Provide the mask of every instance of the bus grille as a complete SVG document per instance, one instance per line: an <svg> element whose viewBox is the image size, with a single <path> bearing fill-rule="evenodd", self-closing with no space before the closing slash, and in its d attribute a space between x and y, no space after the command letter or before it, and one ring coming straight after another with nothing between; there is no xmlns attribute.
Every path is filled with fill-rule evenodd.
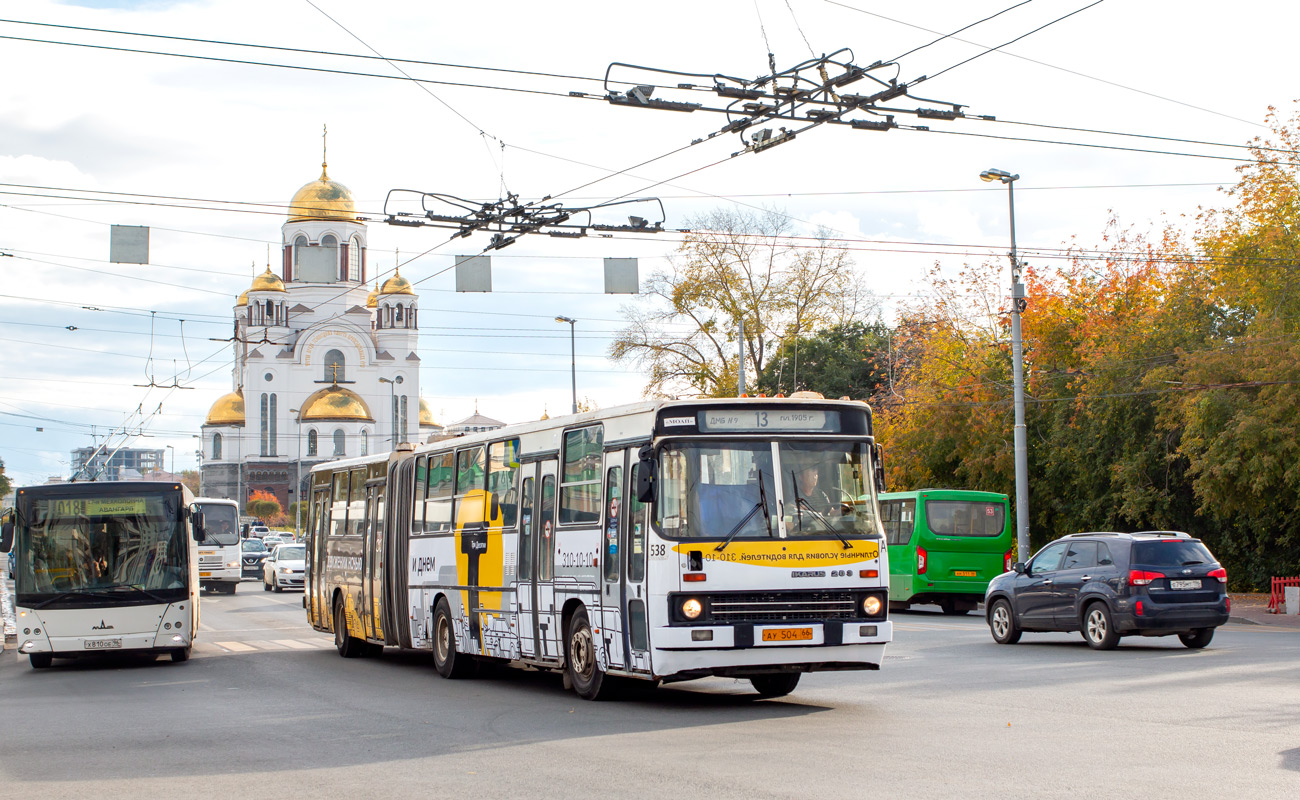
<svg viewBox="0 0 1300 800"><path fill-rule="evenodd" d="M220 565L222 562L222 558L220 555L210 556L200 556L199 561L200 565Z"/></svg>
<svg viewBox="0 0 1300 800"><path fill-rule="evenodd" d="M720 623L745 622L851 619L860 617L854 595L848 591L822 591L818 592L768 592L740 593L710 596L708 606L712 618Z"/></svg>

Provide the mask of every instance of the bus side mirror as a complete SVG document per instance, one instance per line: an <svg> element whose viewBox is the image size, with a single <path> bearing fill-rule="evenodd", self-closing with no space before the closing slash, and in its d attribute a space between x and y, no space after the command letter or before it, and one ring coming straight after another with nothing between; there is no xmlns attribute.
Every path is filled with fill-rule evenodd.
<svg viewBox="0 0 1300 800"><path fill-rule="evenodd" d="M878 493L882 493L886 491L885 473L884 465L883 448L878 442L873 446L874 463L873 474L876 488Z"/></svg>
<svg viewBox="0 0 1300 800"><path fill-rule="evenodd" d="M13 522L6 520L0 528L0 552L8 552L12 549L15 528Z"/></svg>
<svg viewBox="0 0 1300 800"><path fill-rule="evenodd" d="M656 468L657 464L654 458L654 451L652 446L648 445L641 448L639 452L639 461L637 471L636 497L640 503L650 503L654 499L656 488Z"/></svg>
<svg viewBox="0 0 1300 800"><path fill-rule="evenodd" d="M194 541L201 543L206 540L205 519L203 511L196 505L191 505L190 510L190 518Z"/></svg>

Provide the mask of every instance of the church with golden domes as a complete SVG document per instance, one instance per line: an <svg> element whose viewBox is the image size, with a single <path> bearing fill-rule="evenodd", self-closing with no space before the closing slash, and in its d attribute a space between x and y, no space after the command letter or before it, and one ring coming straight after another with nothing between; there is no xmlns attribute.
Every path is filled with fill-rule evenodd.
<svg viewBox="0 0 1300 800"><path fill-rule="evenodd" d="M418 299L410 283L398 273L372 288L367 284L367 230L357 215L350 190L329 178L324 162L320 176L294 194L282 232L282 256L277 273L268 265L234 304L232 391L215 400L202 427L203 448L202 478L204 495L237 499L242 506L254 491L268 491L286 508L298 499L311 466L322 461L386 452L401 443L421 441L441 431L420 395L420 360L418 354Z"/></svg>

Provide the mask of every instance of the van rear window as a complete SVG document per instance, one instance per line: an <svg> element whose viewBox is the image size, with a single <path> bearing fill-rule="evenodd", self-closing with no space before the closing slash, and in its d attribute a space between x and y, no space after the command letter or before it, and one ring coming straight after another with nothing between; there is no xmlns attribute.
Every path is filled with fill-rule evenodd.
<svg viewBox="0 0 1300 800"><path fill-rule="evenodd" d="M1003 533L1005 525L1005 508L1002 504L993 502L949 501L931 500L925 503L927 528L935 534L946 536L962 536L995 537Z"/></svg>
<svg viewBox="0 0 1300 800"><path fill-rule="evenodd" d="M1216 560L1201 542L1185 540L1162 540L1134 543L1132 563L1145 566L1168 567L1215 563Z"/></svg>

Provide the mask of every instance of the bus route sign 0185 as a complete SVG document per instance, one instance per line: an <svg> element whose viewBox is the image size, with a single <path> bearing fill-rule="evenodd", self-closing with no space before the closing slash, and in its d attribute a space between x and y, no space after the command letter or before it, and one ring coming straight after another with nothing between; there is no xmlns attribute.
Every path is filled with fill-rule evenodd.
<svg viewBox="0 0 1300 800"><path fill-rule="evenodd" d="M711 410L701 413L700 430L711 431L819 432L837 433L840 428L839 413L834 411L814 410L800 410L739 409L735 410Z"/></svg>

